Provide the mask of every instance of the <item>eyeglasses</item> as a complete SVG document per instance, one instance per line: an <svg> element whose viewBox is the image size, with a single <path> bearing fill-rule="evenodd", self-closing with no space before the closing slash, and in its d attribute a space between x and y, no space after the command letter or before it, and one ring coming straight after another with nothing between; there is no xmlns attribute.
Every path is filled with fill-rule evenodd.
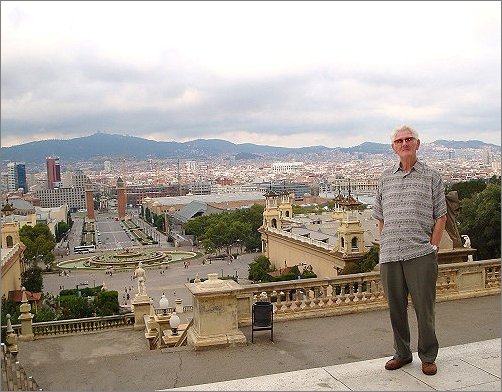
<svg viewBox="0 0 502 392"><path fill-rule="evenodd" d="M405 137L407 138L397 139L392 142L399 145L400 145L404 143L404 142L409 143L411 143L417 139L413 137Z"/></svg>

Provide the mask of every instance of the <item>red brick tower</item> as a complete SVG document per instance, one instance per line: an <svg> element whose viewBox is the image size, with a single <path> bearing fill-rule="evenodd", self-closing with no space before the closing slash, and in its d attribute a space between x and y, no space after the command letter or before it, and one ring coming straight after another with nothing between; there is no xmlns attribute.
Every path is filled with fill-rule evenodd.
<svg viewBox="0 0 502 392"><path fill-rule="evenodd" d="M119 219L125 218L126 214L126 200L125 185L122 179L119 177L117 181L116 189L117 193L117 205L118 215Z"/></svg>
<svg viewBox="0 0 502 392"><path fill-rule="evenodd" d="M93 187L89 179L88 179L85 186L85 198L86 202L87 218L90 219L95 219L94 203L93 192Z"/></svg>

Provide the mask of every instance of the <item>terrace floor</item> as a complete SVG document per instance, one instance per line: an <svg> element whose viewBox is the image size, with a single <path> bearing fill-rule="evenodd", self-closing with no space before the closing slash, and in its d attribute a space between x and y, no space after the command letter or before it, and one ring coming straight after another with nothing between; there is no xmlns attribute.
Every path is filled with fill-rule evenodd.
<svg viewBox="0 0 502 392"><path fill-rule="evenodd" d="M386 310L329 317L280 322L274 323L274 342L270 342L270 331L255 332L255 342L251 344L251 326L241 328L248 341L246 346L195 351L189 346L150 351L143 332L130 329L113 330L91 334L38 339L30 342L20 342L18 357L28 376L33 376L43 390L90 391L164 390L175 388L182 390L500 390L500 330L501 310L500 295L437 303L436 322L440 349L437 361L438 373L434 376L424 376L420 370L420 361L415 354L414 362L399 370L390 372L384 369L384 364L393 355L391 327ZM412 337L412 348L416 348L416 321L412 307L409 314Z"/></svg>

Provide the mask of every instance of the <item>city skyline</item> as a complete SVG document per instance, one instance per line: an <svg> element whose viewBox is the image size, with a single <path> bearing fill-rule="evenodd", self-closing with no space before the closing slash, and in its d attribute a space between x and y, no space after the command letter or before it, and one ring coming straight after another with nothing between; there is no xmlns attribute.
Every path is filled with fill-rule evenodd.
<svg viewBox="0 0 502 392"><path fill-rule="evenodd" d="M455 140L475 140L500 145L500 2L396 2L268 2L264 3L176 2L104 2L94 3L2 2L2 147L55 138L66 139L92 134L98 131L123 134L161 141L184 141L198 139L223 139L237 144L250 143L277 146L302 147L315 145L349 147L368 141L387 144L392 129L404 123L414 126L425 143L438 139Z"/></svg>

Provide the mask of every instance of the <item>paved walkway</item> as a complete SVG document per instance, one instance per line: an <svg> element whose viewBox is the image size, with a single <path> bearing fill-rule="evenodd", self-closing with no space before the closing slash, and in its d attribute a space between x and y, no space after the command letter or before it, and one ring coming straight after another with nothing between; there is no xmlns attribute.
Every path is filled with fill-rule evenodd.
<svg viewBox="0 0 502 392"><path fill-rule="evenodd" d="M382 370L384 364L389 358L382 358L331 366L294 371L249 378L169 389L179 391L361 391L365 390L382 391L448 391L452 390L465 391L501 391L501 342L501 338L443 348L439 351L437 361L440 365L437 375L431 376L424 375L421 370L421 363L415 351L414 356L414 362L395 371Z"/></svg>
<svg viewBox="0 0 502 392"><path fill-rule="evenodd" d="M30 342L19 342L19 362L44 390L59 391L151 391L182 387L186 390L232 389L237 390L319 390L323 389L354 390L392 390L446 389L500 390L500 295L492 296L437 303L436 321L440 351L438 359L438 374L434 376L422 376L417 356L414 362L397 371L389 372L384 369L385 362L392 354L392 335L388 314L386 310L321 318L279 322L274 325L274 342L270 342L270 331L255 332L255 342L251 344L251 327L240 328L249 342L245 346L195 351L189 346L150 351L143 332L126 328L89 334L38 339ZM416 333L416 319L410 309L410 324L413 348L417 348Z"/></svg>

